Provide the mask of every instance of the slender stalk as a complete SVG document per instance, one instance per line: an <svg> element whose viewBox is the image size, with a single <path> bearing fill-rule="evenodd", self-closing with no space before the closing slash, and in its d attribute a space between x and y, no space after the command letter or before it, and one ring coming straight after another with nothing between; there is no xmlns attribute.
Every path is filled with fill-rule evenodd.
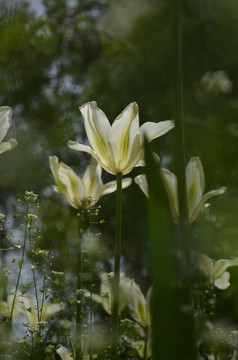
<svg viewBox="0 0 238 360"><path fill-rule="evenodd" d="M45 290L46 277L45 272L45 266L43 269L44 278L43 276L43 281L42 296L41 302L40 313L40 321L41 321L43 309L45 297L46 288Z"/></svg>
<svg viewBox="0 0 238 360"><path fill-rule="evenodd" d="M39 307L38 296L36 280L34 264L32 244L31 233L31 228L29 228L28 237L29 237L30 247L31 261L33 276L33 280L35 291L36 301L37 309L37 313L38 323L40 320L40 311Z"/></svg>
<svg viewBox="0 0 238 360"><path fill-rule="evenodd" d="M175 163L177 168L178 188L179 215L180 219L180 224L187 224L188 220L187 194L186 190L185 161L185 139L184 128L183 105L183 84L182 61L182 37L181 14L181 9L180 0L173 0L174 8L174 44L175 42L174 51L174 77L175 81L174 86L174 115L176 123L174 132L175 136Z"/></svg>
<svg viewBox="0 0 238 360"><path fill-rule="evenodd" d="M93 306L92 297L92 288L93 276L91 272L90 285L90 339L92 339L92 327L93 315L92 304ZM92 360L92 347L90 342L89 353L90 360Z"/></svg>
<svg viewBox="0 0 238 360"><path fill-rule="evenodd" d="M148 346L149 330L149 326L146 326L145 331L145 344L144 349L143 360L146 360L147 358L147 350Z"/></svg>
<svg viewBox="0 0 238 360"><path fill-rule="evenodd" d="M17 280L16 285L14 296L12 304L11 312L10 317L10 322L12 319L13 313L16 297L18 288L21 275L22 268L24 259L26 246L27 232L27 216L29 209L29 204L27 204L26 214L25 219L25 224L24 237L24 241L23 246L22 255L19 266L19 271Z"/></svg>
<svg viewBox="0 0 238 360"><path fill-rule="evenodd" d="M89 331L90 339L92 339L92 335L93 311L92 291L93 275L93 273L91 269L90 280L90 312L89 317L90 325L89 323L90 329ZM91 232L91 226L92 222L91 209L89 209L89 226L88 231ZM90 360L92 360L92 348L91 343L90 341L89 352L89 356Z"/></svg>
<svg viewBox="0 0 238 360"><path fill-rule="evenodd" d="M83 269L82 264L83 260L82 251L82 235L83 229L84 215L81 213L79 213L79 218L78 233L79 237L78 242L78 247L77 252L78 250L77 261L77 288L79 292L82 288L82 273ZM80 291L78 295L77 293L77 299L76 316L77 334L79 334L80 339L79 343L80 345L80 349L76 351L76 360L77 360L81 359L82 351L82 344L81 340L82 334L82 295Z"/></svg>
<svg viewBox="0 0 238 360"><path fill-rule="evenodd" d="M116 360L119 358L117 352L117 347L119 331L119 295L120 273L120 267L121 245L121 234L122 212L122 173L117 173L117 181L116 204L116 229L115 242L114 265L114 275L112 293L112 360Z"/></svg>

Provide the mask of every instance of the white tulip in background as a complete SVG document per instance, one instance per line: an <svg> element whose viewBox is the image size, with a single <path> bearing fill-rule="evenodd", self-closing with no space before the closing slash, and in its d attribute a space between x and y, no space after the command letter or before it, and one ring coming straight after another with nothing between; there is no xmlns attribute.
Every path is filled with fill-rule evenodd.
<svg viewBox="0 0 238 360"><path fill-rule="evenodd" d="M230 285L230 272L226 271L229 267L234 266L238 266L238 258L231 260L223 259L217 260L217 261L212 259L204 254L196 253L198 252L193 252L193 261L195 268L201 272L208 277L211 283L212 284L219 289L223 290L229 287Z"/></svg>
<svg viewBox="0 0 238 360"><path fill-rule="evenodd" d="M196 220L204 208L208 200L214 196L222 194L226 191L226 187L221 187L220 189L214 190L204 194L205 186L205 178L203 169L202 164L199 157L192 157L188 163L186 169L186 184L187 190L188 212L188 216L189 224ZM161 174L164 181L165 186L167 190L171 206L171 208L174 220L177 224L179 221L178 195L177 184L177 176L167 169L161 168ZM145 175L140 175L135 178L135 181L140 187L146 196L149 197L148 185Z"/></svg>
<svg viewBox="0 0 238 360"><path fill-rule="evenodd" d="M117 186L115 181L108 182L107 184L103 184L101 177L102 169L101 167L93 157L90 163L87 168L82 179L67 165L63 162L59 162L58 158L55 156L50 156L49 159L51 170L55 180L57 187L55 187L55 190L62 193L66 198L70 204L72 206L77 209L84 208L88 208L95 204L103 194L104 195L111 193L115 191ZM129 178L124 178L122 184L122 188L127 188L131 183L133 181Z"/></svg>
<svg viewBox="0 0 238 360"><path fill-rule="evenodd" d="M10 107L6 106L2 106L1 108L0 106L0 154L6 151L11 150L16 147L17 143L18 142L14 139L11 139L7 142L3 142L3 140L8 130L11 125L12 119L12 110Z"/></svg>

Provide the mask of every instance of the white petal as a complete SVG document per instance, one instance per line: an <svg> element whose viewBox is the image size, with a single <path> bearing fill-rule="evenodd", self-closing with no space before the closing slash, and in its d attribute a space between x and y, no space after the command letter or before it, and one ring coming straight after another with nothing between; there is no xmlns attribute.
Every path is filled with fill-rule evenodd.
<svg viewBox="0 0 238 360"><path fill-rule="evenodd" d="M103 185L101 178L102 169L99 163L92 157L91 161L86 170L82 179L84 185L85 191L85 197L92 196L93 198L97 197L98 192L102 189Z"/></svg>
<svg viewBox="0 0 238 360"><path fill-rule="evenodd" d="M138 157L140 153L139 128L138 105L135 103L131 103L125 108L121 114L117 117L113 123L109 134L109 138L108 145L110 150L111 160L114 164L117 172L122 172L124 175L130 171L125 172L125 170L128 166L128 162L133 162L132 168L136 165L133 165L139 161ZM130 157L133 159L129 161Z"/></svg>
<svg viewBox="0 0 238 360"><path fill-rule="evenodd" d="M17 146L17 141L15 139L11 139L7 142L1 142L0 145L0 154L6 151L11 150Z"/></svg>
<svg viewBox="0 0 238 360"><path fill-rule="evenodd" d="M149 142L158 137L161 136L171 130L175 125L173 120L165 120L167 121L162 121L157 123L153 122L147 122L143 124L140 128L140 141L142 147L144 141L145 136Z"/></svg>
<svg viewBox="0 0 238 360"><path fill-rule="evenodd" d="M10 107L6 106L2 106L1 108L0 106L0 142L2 141L6 134L11 124L12 110Z"/></svg>
<svg viewBox="0 0 238 360"><path fill-rule="evenodd" d="M229 287L230 283L229 281L230 277L230 273L228 272L224 272L220 277L215 280L214 285L218 288L222 290L223 290Z"/></svg>
<svg viewBox="0 0 238 360"><path fill-rule="evenodd" d="M226 187L223 187L217 190L213 190L209 192L204 195L203 196L200 202L198 203L196 208L192 210L194 211L192 212L190 212L189 217L190 223L194 221L198 217L200 212L202 211L206 204L209 199L215 196L223 194L226 192Z"/></svg>
<svg viewBox="0 0 238 360"><path fill-rule="evenodd" d="M202 199L202 203L204 204L211 198L218 195L224 194L226 191L227 190L226 187L222 187L216 190L213 190L205 194Z"/></svg>
<svg viewBox="0 0 238 360"><path fill-rule="evenodd" d="M60 166L58 157L56 156L51 156L50 155L49 160L51 171L53 175L55 182L57 186L54 186L54 190L57 192L60 192L65 195L68 201L69 201L67 196L67 189L65 184L60 181L59 176L59 166Z"/></svg>
<svg viewBox="0 0 238 360"><path fill-rule="evenodd" d="M86 152L93 156L102 167L108 172L112 174L115 174L115 172L112 172L111 167L108 166L108 163L105 163L98 155L93 149L88 146L84 145L74 141L68 141L68 147L74 150Z"/></svg>
<svg viewBox="0 0 238 360"><path fill-rule="evenodd" d="M146 196L148 198L149 198L149 194L148 185L146 177L146 175L142 174L137 176L134 178L135 183L138 184L141 189Z"/></svg>
<svg viewBox="0 0 238 360"><path fill-rule="evenodd" d="M60 164L58 173L59 177L59 181L66 187L66 191L64 194L67 199L73 207L78 208L82 205L82 202L85 196L85 192L84 185L82 181L78 175L68 166L65 164L61 162Z"/></svg>
<svg viewBox="0 0 238 360"><path fill-rule="evenodd" d="M225 259L220 259L215 262L215 278L219 278L227 269L228 268L232 266L238 266L238 259L229 260Z"/></svg>
<svg viewBox="0 0 238 360"><path fill-rule="evenodd" d="M59 178L58 173L59 165L59 161L57 156L49 156L49 161L51 170L57 184L58 185Z"/></svg>
<svg viewBox="0 0 238 360"><path fill-rule="evenodd" d="M109 155L108 146L108 142L109 132L111 127L109 122L106 116L102 110L98 108L96 102L89 102L80 107L80 110L84 118L85 129L90 143L92 147L96 152L103 160L108 159Z"/></svg>
<svg viewBox="0 0 238 360"><path fill-rule="evenodd" d="M193 218L193 213L202 198L205 187L205 181L203 169L202 164L199 158L198 157L194 157L190 159L186 168L187 197L188 203L189 219Z"/></svg>
<svg viewBox="0 0 238 360"><path fill-rule="evenodd" d="M70 356L70 351L65 347L61 345L57 348L56 352L58 353L62 360L73 360L73 357Z"/></svg>
<svg viewBox="0 0 238 360"><path fill-rule="evenodd" d="M43 306L42 317L42 321L45 321L50 317L60 311L64 307L63 304L55 303L48 303Z"/></svg>
<svg viewBox="0 0 238 360"><path fill-rule="evenodd" d="M204 254L199 254L198 259L198 269L202 272L213 281L214 277L214 263L213 259L212 259Z"/></svg>
<svg viewBox="0 0 238 360"><path fill-rule="evenodd" d="M97 196L98 198L104 195L109 194L117 190L117 183L116 181L112 181L103 185L103 186L100 190L100 191ZM130 178L126 178L122 180L122 189L123 189L130 186L132 182L132 179Z"/></svg>
<svg viewBox="0 0 238 360"><path fill-rule="evenodd" d="M161 168L161 172L162 178L164 181L165 187L166 187L171 206L172 212L174 219L174 220L177 224L179 221L179 215L178 202L177 183L177 178L172 172L167 169Z"/></svg>
<svg viewBox="0 0 238 360"><path fill-rule="evenodd" d="M146 301L144 296L141 291L140 287L136 284L134 280L130 280L130 290L128 294L127 293L128 299L128 305L131 316L144 327L147 326L147 314Z"/></svg>

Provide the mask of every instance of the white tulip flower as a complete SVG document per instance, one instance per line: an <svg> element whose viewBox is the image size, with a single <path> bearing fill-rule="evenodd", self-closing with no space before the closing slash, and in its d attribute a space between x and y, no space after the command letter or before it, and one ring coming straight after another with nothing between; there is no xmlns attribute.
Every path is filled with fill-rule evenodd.
<svg viewBox="0 0 238 360"><path fill-rule="evenodd" d="M152 287L148 291L146 297L142 294L140 287L135 283L134 279L131 279L125 276L123 272L120 275L119 308L119 312L122 312L127 306L133 319L137 321L142 327L151 326L151 313L150 308L152 292ZM100 295L96 294L92 294L86 290L83 296L90 297L95 301L102 304L103 307L106 312L111 315L112 303L112 282L113 274L102 273L99 275L101 280L100 289Z"/></svg>
<svg viewBox="0 0 238 360"><path fill-rule="evenodd" d="M7 299L7 301L1 301L0 304L0 311L3 315L4 317L9 318L11 317L11 314L14 297L15 299L13 312L12 314L12 318L14 318L18 317L21 313L22 308L22 304L19 301L19 297L20 293L18 292L16 296L16 297L14 295L14 293L12 293L8 294Z"/></svg>
<svg viewBox="0 0 238 360"><path fill-rule="evenodd" d="M138 105L134 102L128 105L123 111L115 120L112 125L102 110L98 108L95 101L84 104L79 108L84 118L84 123L87 136L91 146L87 146L74 141L69 141L68 146L72 149L90 153L106 171L112 174L122 173L124 175L128 174L135 166L141 166L145 164L142 159L143 153L144 138L146 137L149 142L158 137L166 133L174 127L174 123L172 120L162 121L157 123L151 122L144 123L141 127L139 126Z"/></svg>
<svg viewBox="0 0 238 360"><path fill-rule="evenodd" d="M220 189L214 190L204 194L205 186L205 178L203 169L202 164L199 157L192 157L188 163L186 169L186 184L187 190L188 212L188 220L190 224L197 219L200 213L204 208L208 200L214 196L222 194L226 191L226 187L221 187ZM173 217L175 222L179 224L179 214L177 186L177 176L167 169L161 168L161 174L164 181L165 186L167 190L171 206ZM148 185L145 175L140 175L135 178L135 181L140 187L147 197L149 197Z"/></svg>
<svg viewBox="0 0 238 360"><path fill-rule="evenodd" d="M37 304L37 302L36 297L32 296L21 296L23 297L19 297L19 303L21 303L21 313L25 316L28 321L29 326L34 329L36 329L39 323L38 319ZM60 311L64 308L64 304L54 303L46 303L43 305L42 312L40 308L39 310L40 320L42 322L46 321L51 317ZM38 304L39 307L41 305L39 304Z"/></svg>
<svg viewBox="0 0 238 360"><path fill-rule="evenodd" d="M99 274L100 280L101 280L100 289L100 295L92 293L92 294L88 291L87 290L84 292L84 296L89 297L93 296L92 297L93 300L98 303L102 305L105 311L110 315L111 315L112 311L112 286L114 274L112 273L109 274L104 272ZM128 296L128 292L126 289L130 280L130 279L126 277L122 272L120 275L120 285L119 290L120 288L119 299L119 312L122 312L126 306L127 302L127 297L124 295L127 294Z"/></svg>
<svg viewBox="0 0 238 360"><path fill-rule="evenodd" d="M127 298L127 304L130 314L134 320L135 320L143 327L151 326L152 319L151 316L151 302L152 292L152 288L151 286L147 292L146 297L143 294L138 284L135 283L134 279L130 279L130 280L127 287L127 292L125 295Z"/></svg>
<svg viewBox="0 0 238 360"><path fill-rule="evenodd" d="M222 259L216 261L207 256L207 255L194 252L193 255L193 262L195 266L195 268L197 267L199 271L200 271L207 276L212 284L219 289L223 290L229 287L230 285L230 272L226 271L229 267L234 266L238 266L238 258L232 260Z"/></svg>
<svg viewBox="0 0 238 360"><path fill-rule="evenodd" d="M53 175L57 186L55 190L62 193L66 198L70 204L72 206L77 209L84 208L88 208L95 204L99 199L103 195L111 193L116 190L116 181L112 181L104 185L101 178L102 169L100 165L98 164L94 158L92 158L90 163L86 170L82 179L68 166L64 163L59 161L56 156L49 156L50 167ZM132 181L130 178L125 178L122 183L122 188L128 187Z"/></svg>
<svg viewBox="0 0 238 360"><path fill-rule="evenodd" d="M62 360L74 360L74 356L70 354L72 353L65 347L61 345L57 348L57 350L56 351Z"/></svg>
<svg viewBox="0 0 238 360"><path fill-rule="evenodd" d="M10 139L8 142L4 142L2 141L6 134L11 124L12 120L12 110L10 107L6 106L2 106L1 108L0 106L0 154L4 152L12 149L16 147L17 143L18 142L14 139Z"/></svg>

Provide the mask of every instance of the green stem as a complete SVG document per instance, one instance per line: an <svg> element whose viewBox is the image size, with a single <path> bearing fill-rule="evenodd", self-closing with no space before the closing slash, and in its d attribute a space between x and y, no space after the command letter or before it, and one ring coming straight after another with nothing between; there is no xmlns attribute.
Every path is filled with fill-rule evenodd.
<svg viewBox="0 0 238 360"><path fill-rule="evenodd" d="M144 349L143 360L146 360L147 358L147 350L148 346L149 330L149 326L146 326L145 331L145 344Z"/></svg>
<svg viewBox="0 0 238 360"><path fill-rule="evenodd" d="M92 336L92 326L93 316L93 312L92 305L93 307L92 296L92 288L93 276L91 271L90 287L90 340L91 342ZM90 342L89 353L90 359L91 360L92 360L92 347Z"/></svg>
<svg viewBox="0 0 238 360"><path fill-rule="evenodd" d="M117 173L117 182L116 205L116 231L115 242L114 265L114 275L112 293L112 359L115 360L119 359L117 352L117 346L119 331L119 295L120 273L120 267L121 245L121 234L122 212L122 173Z"/></svg>
<svg viewBox="0 0 238 360"><path fill-rule="evenodd" d="M32 244L31 234L31 230L29 227L29 232L28 236L29 236L30 247L31 261L33 276L33 281L35 290L36 302L37 309L37 313L38 323L40 320L40 313L39 309L38 296L36 280L34 265L33 253Z"/></svg>
<svg viewBox="0 0 238 360"><path fill-rule="evenodd" d="M80 212L79 214L79 218L78 233L79 234L78 245L77 273L77 288L80 292L77 295L76 319L77 331L77 336L78 334L80 338L79 345L79 349L76 350L76 360L80 360L82 357L82 340L81 342L82 336L82 301L83 295L81 292L83 285L82 277L83 269L83 263L82 242L82 237L83 229L84 231L86 226L85 223L86 221L84 212Z"/></svg>
<svg viewBox="0 0 238 360"><path fill-rule="evenodd" d="M24 241L23 246L22 255L19 266L19 271L16 286L13 300L12 305L10 317L10 322L12 319L13 313L16 297L18 289L23 264L25 252L26 247L27 231L27 216L29 209L29 205L27 204L26 214L25 219L25 224L24 237Z"/></svg>
<svg viewBox="0 0 238 360"><path fill-rule="evenodd" d="M43 269L44 278L43 276L43 281L42 296L41 304L40 313L40 321L41 321L43 309L45 297L46 288L45 287L46 279L45 270L45 266Z"/></svg>
<svg viewBox="0 0 238 360"><path fill-rule="evenodd" d="M175 136L175 163L177 168L178 190L179 216L180 220L180 224L187 224L188 220L187 193L186 189L185 162L185 141L184 128L183 105L183 88L182 59L182 37L181 14L181 9L180 0L174 0L174 39L175 43L174 52L174 77L175 81L174 90L174 100L175 104L174 113L176 124L174 132Z"/></svg>

